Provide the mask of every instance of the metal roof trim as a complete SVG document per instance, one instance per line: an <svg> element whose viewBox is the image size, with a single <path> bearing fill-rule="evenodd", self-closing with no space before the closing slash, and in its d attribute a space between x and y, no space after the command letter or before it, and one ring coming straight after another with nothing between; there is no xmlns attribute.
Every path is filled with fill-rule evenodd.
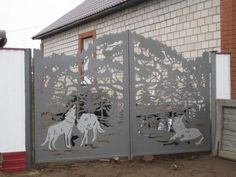
<svg viewBox="0 0 236 177"><path fill-rule="evenodd" d="M67 30L70 28L83 24L93 21L106 16L112 13L118 12L120 10L125 9L131 6L136 5L140 3L147 1L145 0L128 0L130 1L126 1L111 7L103 10L91 15L86 17L72 22L64 25L62 26L40 34L41 33L39 33L32 37L32 39L42 39L50 36Z"/></svg>

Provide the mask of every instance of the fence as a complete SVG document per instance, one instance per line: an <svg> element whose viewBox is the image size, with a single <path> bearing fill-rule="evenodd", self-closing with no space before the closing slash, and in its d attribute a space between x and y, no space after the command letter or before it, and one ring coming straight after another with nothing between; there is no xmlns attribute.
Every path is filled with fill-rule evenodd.
<svg viewBox="0 0 236 177"><path fill-rule="evenodd" d="M217 100L217 119L216 138L216 144L215 149L216 155L218 155L221 157L227 158L229 159L236 160L236 101L234 100L224 100L220 99L222 100Z"/></svg>
<svg viewBox="0 0 236 177"><path fill-rule="evenodd" d="M28 163L32 162L31 161L31 148L29 147L31 142L31 123L30 125L31 117L31 94L30 90L31 82L31 51L28 49L18 49L0 48L0 78L1 82L0 95L1 118L0 129L0 152L2 159L2 167L0 170L7 172L8 171L17 171L25 169L26 165L26 158ZM26 156L26 150L28 153Z"/></svg>
<svg viewBox="0 0 236 177"><path fill-rule="evenodd" d="M203 53L202 57L191 59L186 59L174 50L158 41L130 32L106 35L96 40L94 44L89 46L88 50L75 56L55 55L45 58L40 51L34 50L35 106L35 121L31 118L31 96L30 87L31 83L30 50L0 49L0 55L1 79L4 85L1 89L1 105L3 112L3 124L0 124L0 138L6 140L1 142L0 151L6 158L21 155L24 168L26 161L29 168L32 163L85 159L109 158L118 156L129 157L153 154L164 154L203 151L211 151L211 141L215 142L215 98L228 98L230 94L229 60L219 53ZM222 156L233 156L234 150L233 127L235 123L232 117L235 112L234 108L225 106L222 110L225 114L225 118L221 127L231 129L231 134L226 136L224 131L217 135L217 142L222 142L219 147L219 151ZM34 125L30 125L32 120L34 121ZM217 121L217 128L221 125ZM6 162L3 158L3 167ZM228 126L231 120L232 125ZM8 58L4 55L8 53ZM223 80L225 84L220 84ZM210 109L212 114L210 119ZM17 136L9 136L13 134Z"/></svg>

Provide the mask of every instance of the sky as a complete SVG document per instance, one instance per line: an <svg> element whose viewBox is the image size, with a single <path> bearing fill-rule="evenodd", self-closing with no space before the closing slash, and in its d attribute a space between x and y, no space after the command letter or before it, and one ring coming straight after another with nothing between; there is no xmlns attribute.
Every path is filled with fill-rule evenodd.
<svg viewBox="0 0 236 177"><path fill-rule="evenodd" d="M46 27L65 14L77 6L85 0L0 0L0 30L5 30L7 34L8 41L5 47L14 48L40 48L40 40L32 40L32 37Z"/></svg>

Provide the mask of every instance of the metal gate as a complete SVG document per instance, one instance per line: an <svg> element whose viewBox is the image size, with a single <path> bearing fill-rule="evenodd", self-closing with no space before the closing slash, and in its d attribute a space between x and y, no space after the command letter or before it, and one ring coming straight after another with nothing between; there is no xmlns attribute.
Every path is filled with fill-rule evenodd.
<svg viewBox="0 0 236 177"><path fill-rule="evenodd" d="M130 32L122 32L124 33L106 35L100 38L83 53L79 53L75 56L55 55L46 58L38 51L34 51L35 66L35 162L48 162L52 161L86 159L106 158L120 156L130 157L148 154L161 154L210 150L210 67L209 56L206 52L199 58L188 60L169 47L155 40Z"/></svg>

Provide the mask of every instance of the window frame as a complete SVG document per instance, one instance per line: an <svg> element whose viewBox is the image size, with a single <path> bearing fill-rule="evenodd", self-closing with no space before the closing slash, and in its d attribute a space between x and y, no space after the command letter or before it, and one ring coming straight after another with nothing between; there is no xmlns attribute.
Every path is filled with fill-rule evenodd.
<svg viewBox="0 0 236 177"><path fill-rule="evenodd" d="M84 49L84 40L88 38L92 38L94 43L96 39L96 30L91 30L93 31L90 31L82 33L79 34L79 39L78 48L81 53Z"/></svg>
<svg viewBox="0 0 236 177"><path fill-rule="evenodd" d="M78 46L78 50L81 52L83 52L84 48L84 40L88 38L92 38L93 42L93 44L96 40L96 30L91 30L93 31L89 31L87 32L81 33L77 36L79 36ZM81 67L79 67L79 73L82 75L81 80L85 81L84 80L84 69ZM96 51L93 56L94 56L95 59L96 57ZM94 83L96 82L96 78L93 82Z"/></svg>

